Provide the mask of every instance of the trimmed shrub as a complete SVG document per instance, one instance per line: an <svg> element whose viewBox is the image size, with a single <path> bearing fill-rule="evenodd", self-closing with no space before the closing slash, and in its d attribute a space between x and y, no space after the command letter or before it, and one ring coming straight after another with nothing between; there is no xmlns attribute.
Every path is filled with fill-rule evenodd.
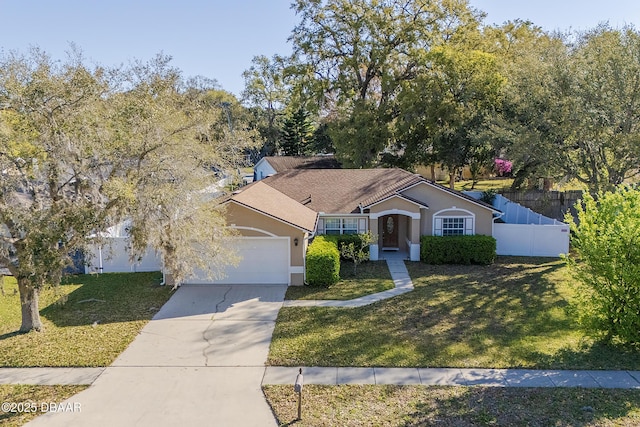
<svg viewBox="0 0 640 427"><path fill-rule="evenodd" d="M426 263L431 264L478 264L487 265L493 263L496 257L496 240L492 236L476 235L467 235L463 236L421 236L421 260Z"/></svg>
<svg viewBox="0 0 640 427"><path fill-rule="evenodd" d="M339 253L341 253L343 245L347 245L353 242L355 247L360 247L362 240L362 234L343 234L341 235L322 235L322 238L330 242L334 243L338 249ZM367 245L364 250L367 254L369 251L369 246ZM348 260L341 255L340 255L342 260Z"/></svg>
<svg viewBox="0 0 640 427"><path fill-rule="evenodd" d="M340 255L336 243L325 238L325 236L317 236L308 247L306 261L306 277L308 285L317 286L329 286L338 282L340 278L339 274L340 270Z"/></svg>

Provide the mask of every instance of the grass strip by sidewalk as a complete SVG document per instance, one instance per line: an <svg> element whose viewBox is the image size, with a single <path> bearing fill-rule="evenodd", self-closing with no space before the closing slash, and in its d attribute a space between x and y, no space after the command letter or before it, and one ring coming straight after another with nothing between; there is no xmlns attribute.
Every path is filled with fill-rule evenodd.
<svg viewBox="0 0 640 427"><path fill-rule="evenodd" d="M168 299L172 295L170 287L159 285L161 278L160 273L110 273L99 275L84 275L68 277L61 286L42 290L40 298L41 316L44 326L44 332L17 333L20 323L20 304L16 281L12 278L5 278L4 295L0 295L0 367L29 367L108 366L130 343L144 326Z"/></svg>
<svg viewBox="0 0 640 427"><path fill-rule="evenodd" d="M273 336L268 363L277 366L450 367L560 369L619 369L640 370L640 352L634 349L604 346L591 341L579 330L567 308L574 291L569 285L570 278L563 262L557 259L500 257L495 264L488 266L429 265L411 262L406 264L416 290L412 292L364 307L349 309L319 307L307 308L287 307L280 311Z"/></svg>
<svg viewBox="0 0 640 427"><path fill-rule="evenodd" d="M313 286L292 286L288 288L285 298L289 300L348 300L371 294L380 292L394 288L394 284L389 271L386 261L370 261L360 264L357 268L356 273L353 272L353 262L342 261L340 271L341 280L336 284L329 287Z"/></svg>
<svg viewBox="0 0 640 427"><path fill-rule="evenodd" d="M21 426L37 416L42 414L47 410L52 407L52 403L58 404L83 390L88 387L83 385L63 386L5 385L0 385L0 402L3 402L9 411L0 410L0 426L5 427L14 427ZM75 402L80 407L75 407L81 410L81 402Z"/></svg>
<svg viewBox="0 0 640 427"><path fill-rule="evenodd" d="M433 425L448 427L495 425L507 426L623 426L640 425L640 390L564 388L504 388L347 385L337 386L304 386L302 420L297 422L297 396L290 385L263 387L264 392L281 426L293 425L297 427L316 426L420 426Z"/></svg>

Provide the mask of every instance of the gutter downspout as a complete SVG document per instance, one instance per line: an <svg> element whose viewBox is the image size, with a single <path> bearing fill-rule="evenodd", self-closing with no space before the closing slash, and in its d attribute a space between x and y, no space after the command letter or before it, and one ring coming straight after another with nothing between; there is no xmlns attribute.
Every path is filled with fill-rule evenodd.
<svg viewBox="0 0 640 427"><path fill-rule="evenodd" d="M494 237L495 239L494 233L495 229L494 231L495 221L498 219L502 218L505 214L504 212L500 212L500 214L492 219L492 237Z"/></svg>
<svg viewBox="0 0 640 427"><path fill-rule="evenodd" d="M303 282L305 285L309 283L306 282L306 249L303 255ZM313 238L315 237L315 231L314 231L310 233L309 233L307 237L304 239L305 245L305 247L308 247L308 241Z"/></svg>

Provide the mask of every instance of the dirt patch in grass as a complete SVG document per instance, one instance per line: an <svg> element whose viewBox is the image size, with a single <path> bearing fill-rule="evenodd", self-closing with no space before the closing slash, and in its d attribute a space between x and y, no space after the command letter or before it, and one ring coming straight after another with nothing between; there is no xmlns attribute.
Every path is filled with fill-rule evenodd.
<svg viewBox="0 0 640 427"><path fill-rule="evenodd" d="M3 404L3 408L0 411L0 426L7 427L11 427L22 426L30 420L44 413L53 406L52 403L58 404L85 389L88 386L43 386L21 385L0 385L0 400ZM81 411L81 402L74 402L79 408Z"/></svg>
<svg viewBox="0 0 640 427"><path fill-rule="evenodd" d="M297 398L290 386L264 386L264 392L280 425L311 426L439 426L448 427L496 425L509 426L623 426L640 425L640 390L581 389L577 388L500 388L462 387L386 386L370 386L345 385L341 386L305 386L303 398L303 420L297 421Z"/></svg>
<svg viewBox="0 0 640 427"><path fill-rule="evenodd" d="M351 309L329 308L285 308L280 311L273 338L268 362L273 365L294 366L351 366L528 368L549 369L640 369L640 354L637 350L600 345L587 339L577 327L567 309L574 290L569 286L570 278L563 262L555 259L500 257L493 266L436 266L410 262L406 264L415 287L413 292L364 307Z"/></svg>
<svg viewBox="0 0 640 427"><path fill-rule="evenodd" d="M62 285L41 291L40 303L44 332L17 333L21 322L19 295L12 290L18 288L14 280L5 280L5 296L0 296L0 366L7 367L51 366L108 366L129 344L171 295L171 287L159 286L161 276L157 273L115 273L99 275L86 275L70 277Z"/></svg>
<svg viewBox="0 0 640 427"><path fill-rule="evenodd" d="M389 271L386 261L372 261L366 262L358 266L356 272L353 271L353 263L343 261L341 264L340 274L341 280L336 284L329 287L311 286L293 286L288 288L285 298L291 300L301 299L310 300L348 300L394 288L394 284Z"/></svg>

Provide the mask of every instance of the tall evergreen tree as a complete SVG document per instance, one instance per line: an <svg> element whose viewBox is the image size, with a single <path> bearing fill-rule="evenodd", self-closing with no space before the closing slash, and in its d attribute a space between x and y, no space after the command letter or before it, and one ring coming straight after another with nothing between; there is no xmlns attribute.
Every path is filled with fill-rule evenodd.
<svg viewBox="0 0 640 427"><path fill-rule="evenodd" d="M314 131L313 126L309 118L309 114L304 108L299 108L286 118L284 124L282 132L282 138L280 146L282 154L289 156L299 156L313 154Z"/></svg>

